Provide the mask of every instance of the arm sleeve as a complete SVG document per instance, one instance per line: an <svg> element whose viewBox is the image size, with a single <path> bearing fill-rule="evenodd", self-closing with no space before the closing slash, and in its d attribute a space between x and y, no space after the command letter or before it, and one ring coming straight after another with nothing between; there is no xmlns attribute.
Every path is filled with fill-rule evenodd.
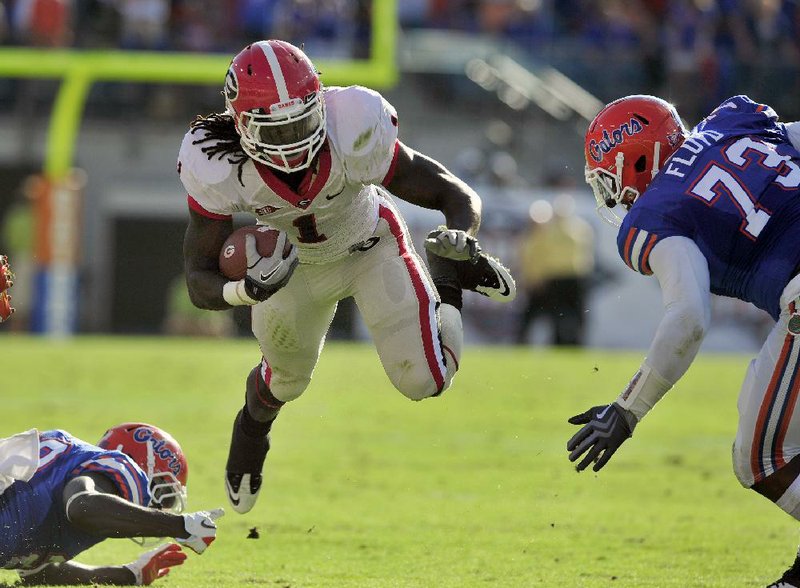
<svg viewBox="0 0 800 588"><path fill-rule="evenodd" d="M236 175L227 159L214 158L209 160L198 146L193 142L194 138L190 131L185 136L179 152L177 167L179 177L187 193L189 207L196 212L213 219L229 219L233 213L238 211L237 203L225 195L230 190L231 174Z"/></svg>
<svg viewBox="0 0 800 588"><path fill-rule="evenodd" d="M657 329L643 364L617 402L641 419L686 371L694 359L705 336L710 320L710 282L707 261L694 242L685 237L673 236L657 242L649 256L649 265L661 286L663 305L665 313Z"/></svg>
<svg viewBox="0 0 800 588"><path fill-rule="evenodd" d="M386 184L390 182L399 149L398 136L398 120L396 110L386 99L377 92L358 86L351 86L331 96L329 112L329 124L343 158L343 162L348 175L351 179L368 184Z"/></svg>

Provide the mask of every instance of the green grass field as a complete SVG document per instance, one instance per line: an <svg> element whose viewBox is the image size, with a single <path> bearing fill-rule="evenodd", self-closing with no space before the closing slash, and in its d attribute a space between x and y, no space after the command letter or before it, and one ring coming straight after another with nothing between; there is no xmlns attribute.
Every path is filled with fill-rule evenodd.
<svg viewBox="0 0 800 588"><path fill-rule="evenodd" d="M748 358L740 356L703 356L601 473L576 474L566 457L565 444L575 428L565 423L568 416L614 398L641 360L641 354L588 351L561 352L527 348L467 348L454 387L441 398L412 403L392 389L370 345L328 344L306 395L286 407L273 430L273 449L267 461L265 488L256 509L244 516L230 511L220 522L219 538L205 555L191 558L158 585L165 587L526 587L751 587L763 586L778 577L793 558L800 534L795 522L761 497L740 487L730 466L730 447L736 428L736 397ZM166 339L81 338L67 343L4 335L0 340L1 437L30 427L63 428L86 440L96 440L108 426L127 420L147 420L175 434L190 459L189 508L227 507L222 480L232 418L243 402L243 379L259 358L255 342ZM124 563L135 558L140 549L127 540L109 540L78 558L85 563ZM260 539L247 539L249 528L258 527ZM17 575L0 571L0 581L11 582Z"/></svg>

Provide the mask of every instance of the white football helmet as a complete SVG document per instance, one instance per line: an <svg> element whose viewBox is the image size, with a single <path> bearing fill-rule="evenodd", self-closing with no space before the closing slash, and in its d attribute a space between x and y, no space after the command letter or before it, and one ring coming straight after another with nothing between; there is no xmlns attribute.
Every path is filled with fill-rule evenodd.
<svg viewBox="0 0 800 588"><path fill-rule="evenodd" d="M227 111L233 116L243 149L249 157L275 169L290 173L309 167L326 139L326 117L322 86L318 73L308 57L298 48L287 42L276 40L268 40L250 44L233 58L226 77L224 92Z"/></svg>

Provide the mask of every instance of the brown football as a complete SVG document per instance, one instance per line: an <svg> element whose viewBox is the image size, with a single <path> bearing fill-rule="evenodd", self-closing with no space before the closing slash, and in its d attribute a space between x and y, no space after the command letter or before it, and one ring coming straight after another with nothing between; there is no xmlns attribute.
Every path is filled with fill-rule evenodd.
<svg viewBox="0 0 800 588"><path fill-rule="evenodd" d="M267 226L259 225L249 225L236 230L228 236L221 249L219 256L219 271L230 280L239 280L245 277L247 270L247 263L245 247L245 235L249 233L254 235L256 239L256 247L261 256L266 257L271 256L274 252L280 231ZM287 253L286 249L291 248L288 240L284 253Z"/></svg>

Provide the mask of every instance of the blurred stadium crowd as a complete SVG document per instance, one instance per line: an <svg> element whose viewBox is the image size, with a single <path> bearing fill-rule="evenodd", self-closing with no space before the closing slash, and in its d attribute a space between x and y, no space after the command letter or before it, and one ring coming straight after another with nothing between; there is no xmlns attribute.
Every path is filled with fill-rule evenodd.
<svg viewBox="0 0 800 588"><path fill-rule="evenodd" d="M436 28L493 36L513 43L536 60L551 64L603 99L638 91L666 95L681 106L685 118L695 120L726 96L759 88L783 89L775 105L778 110L798 117L800 108L790 97L797 90L800 65L800 2L792 0L404 0L397 3L401 28ZM328 58L365 56L369 52L371 0L220 0L5 0L0 18L0 44L58 47L234 52L248 41L273 37L306 44L307 53Z"/></svg>
<svg viewBox="0 0 800 588"><path fill-rule="evenodd" d="M4 11L1 15L0 40L4 45L25 45L51 47L112 48L131 50L161 50L235 53L248 41L271 37L293 39L300 38L331 55L351 57L368 48L370 1L331 0L324 2L300 0L8 0L3 2Z"/></svg>
<svg viewBox="0 0 800 588"><path fill-rule="evenodd" d="M379 88L402 114L404 138L412 145L434 155L479 190L487 205L480 237L518 272L525 297L501 318L487 307L472 316L487 340L545 340L539 328L528 328L540 313L524 305L538 296L536 285L565 276L530 276L523 266L526 239L542 226L531 211L567 191L575 196L576 212L596 227L595 263L584 265L580 251L559 245L565 266L574 265L582 288L579 298L590 294L592 313L571 322L586 327L587 344L620 345L645 344L641 334L610 327L622 306L643 326L653 313L638 306L640 284L619 265L611 232L597 226L590 195L583 185L582 137L588 119L557 120L538 107L514 109L465 75L464 40L510 55L531 73L554 67L603 103L631 93L653 93L674 102L689 125L694 125L724 98L744 92L775 107L783 120L800 120L800 101L795 100L800 84L800 0L396 0L399 24L398 53L401 81L393 88ZM247 42L265 38L282 38L303 47L313 59L349 59L369 56L374 0L3 0L0 11L0 46L61 48L215 52L233 56ZM81 140L77 163L88 173L82 279L97 312L84 312L81 330L146 331L161 323L163 300L148 322L141 317L140 293L115 282L126 274L97 252L130 246L109 202L124 201L144 211L145 194L179 194L170 162L187 122L197 114L220 109L220 87L160 84L94 83L86 105L83 134L97 133L103 140ZM41 169L41 144L30 139L30 128L45 130L58 80L0 79L0 110L7 115L0 187L12 198L0 199L0 246L16 252L31 249L30 213L15 213L30 201L23 179ZM158 295L169 298L176 317L196 320L180 277L179 241L164 260ZM178 239L185 222L183 209L173 219L155 205L130 222L130 239L139 239L146 229ZM448 68L417 68L407 61L410 47L426 32ZM421 231L437 221L408 210L409 225ZM741 329L743 312L737 306L726 315L724 306L716 314ZM756 316L746 327L760 335L764 317ZM130 308L137 308L138 323L129 325ZM585 340L578 330L567 340ZM412 55L419 60L431 55L423 51ZM163 215L143 222L143 214ZM350 324L342 336L353 336ZM23 300L21 279L17 295ZM18 314L17 329L25 323Z"/></svg>

